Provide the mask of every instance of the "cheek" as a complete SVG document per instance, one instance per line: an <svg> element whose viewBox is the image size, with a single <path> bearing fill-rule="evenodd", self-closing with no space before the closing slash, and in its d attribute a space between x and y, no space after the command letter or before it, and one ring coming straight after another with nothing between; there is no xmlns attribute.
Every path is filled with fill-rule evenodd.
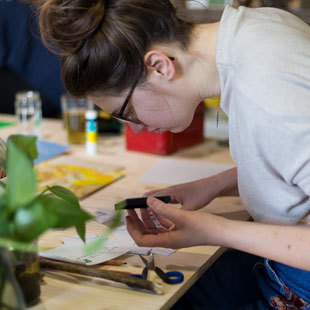
<svg viewBox="0 0 310 310"><path fill-rule="evenodd" d="M144 92L136 96L133 101L133 105L138 118L140 120L145 124L150 127L163 128L168 128L172 127L176 125L176 114L173 107L170 107L169 103L164 99L164 97L153 92L148 91L147 94Z"/></svg>
<svg viewBox="0 0 310 310"><path fill-rule="evenodd" d="M145 93L139 94L134 102L134 106L138 119L149 127L154 128L158 128L177 133L182 131L186 129L191 123L193 118L194 112L191 108L191 106L185 102L181 102L177 99L169 98L169 101L165 100L164 96L154 92L148 92L152 95L146 95Z"/></svg>

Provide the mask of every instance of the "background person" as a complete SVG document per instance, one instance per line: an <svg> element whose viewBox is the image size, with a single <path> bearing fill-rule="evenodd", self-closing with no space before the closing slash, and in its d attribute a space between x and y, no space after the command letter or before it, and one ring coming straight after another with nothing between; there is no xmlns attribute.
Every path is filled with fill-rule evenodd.
<svg viewBox="0 0 310 310"><path fill-rule="evenodd" d="M37 90L41 93L43 117L55 117L59 116L61 112L60 101L60 95L65 92L60 73L60 60L59 56L52 53L41 43L37 20L34 8L30 4L12 0L10 1L0 0L0 86L1 96L0 113L7 113L14 114L14 109L15 93L22 90Z"/></svg>

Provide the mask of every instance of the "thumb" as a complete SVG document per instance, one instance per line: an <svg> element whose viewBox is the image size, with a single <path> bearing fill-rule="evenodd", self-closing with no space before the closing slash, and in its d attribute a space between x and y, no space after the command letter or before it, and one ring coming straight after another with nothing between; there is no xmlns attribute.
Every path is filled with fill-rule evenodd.
<svg viewBox="0 0 310 310"><path fill-rule="evenodd" d="M147 198L147 203L151 210L158 215L159 215L170 220L175 223L180 221L181 218L182 220L182 212L186 212L170 206L159 200L151 196Z"/></svg>

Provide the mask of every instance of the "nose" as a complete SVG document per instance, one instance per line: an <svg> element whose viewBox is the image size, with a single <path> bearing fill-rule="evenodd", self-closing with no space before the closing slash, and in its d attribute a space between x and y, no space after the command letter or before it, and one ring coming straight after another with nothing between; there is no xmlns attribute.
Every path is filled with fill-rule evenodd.
<svg viewBox="0 0 310 310"><path fill-rule="evenodd" d="M135 124L132 123L128 124L131 129L134 133L138 133L142 131L144 129L145 125L141 124Z"/></svg>

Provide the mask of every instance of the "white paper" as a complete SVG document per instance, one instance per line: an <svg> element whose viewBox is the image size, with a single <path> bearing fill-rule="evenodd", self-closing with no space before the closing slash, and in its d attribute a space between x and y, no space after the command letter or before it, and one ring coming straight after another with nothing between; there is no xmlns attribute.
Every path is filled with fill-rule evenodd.
<svg viewBox="0 0 310 310"><path fill-rule="evenodd" d="M171 185L184 183L208 177L229 169L235 166L231 165L210 163L195 162L183 160L162 159L156 164L137 181L144 183Z"/></svg>
<svg viewBox="0 0 310 310"><path fill-rule="evenodd" d="M137 246L129 234L125 225L123 225L113 230L112 234L102 246L95 253L87 254L85 251L85 245L81 239L77 236L65 237L61 239L64 244L56 248L44 252L40 252L40 256L52 259L77 263L88 265L94 265L102 263L108 260L113 259L126 253L138 254L143 255L148 255L153 252L162 255L169 255L176 250L168 249L141 247ZM86 237L86 245L93 242L100 237L95 234L88 234Z"/></svg>
<svg viewBox="0 0 310 310"><path fill-rule="evenodd" d="M109 222L114 218L115 212L114 210L108 209L100 209L95 212L96 216L95 220L99 223L102 224L108 223ZM121 219L120 222L123 223L125 222L125 217L127 213L123 212L121 215Z"/></svg>
<svg viewBox="0 0 310 310"><path fill-rule="evenodd" d="M108 260L113 259L126 253L131 249L124 245L126 244L121 240L117 240L111 237L94 253L88 254L85 251L85 244L76 235L71 237L66 237L61 240L65 243L58 247L48 251L44 252L40 252L40 256L52 259L77 263L88 265L93 265L102 263ZM86 235L86 244L94 242L100 236L96 235Z"/></svg>
<svg viewBox="0 0 310 310"><path fill-rule="evenodd" d="M152 253L164 256L168 256L176 251L174 249L166 248L152 248L152 252L151 250Z"/></svg>
<svg viewBox="0 0 310 310"><path fill-rule="evenodd" d="M171 254L176 251L175 250L167 248L160 248L144 247L140 247L136 245L134 241L129 234L127 230L125 225L124 225L117 228L113 231L113 235L119 240L122 240L124 243L129 245L130 247L129 253L133 254L148 255L152 253L161 255L166 256L167 256Z"/></svg>

